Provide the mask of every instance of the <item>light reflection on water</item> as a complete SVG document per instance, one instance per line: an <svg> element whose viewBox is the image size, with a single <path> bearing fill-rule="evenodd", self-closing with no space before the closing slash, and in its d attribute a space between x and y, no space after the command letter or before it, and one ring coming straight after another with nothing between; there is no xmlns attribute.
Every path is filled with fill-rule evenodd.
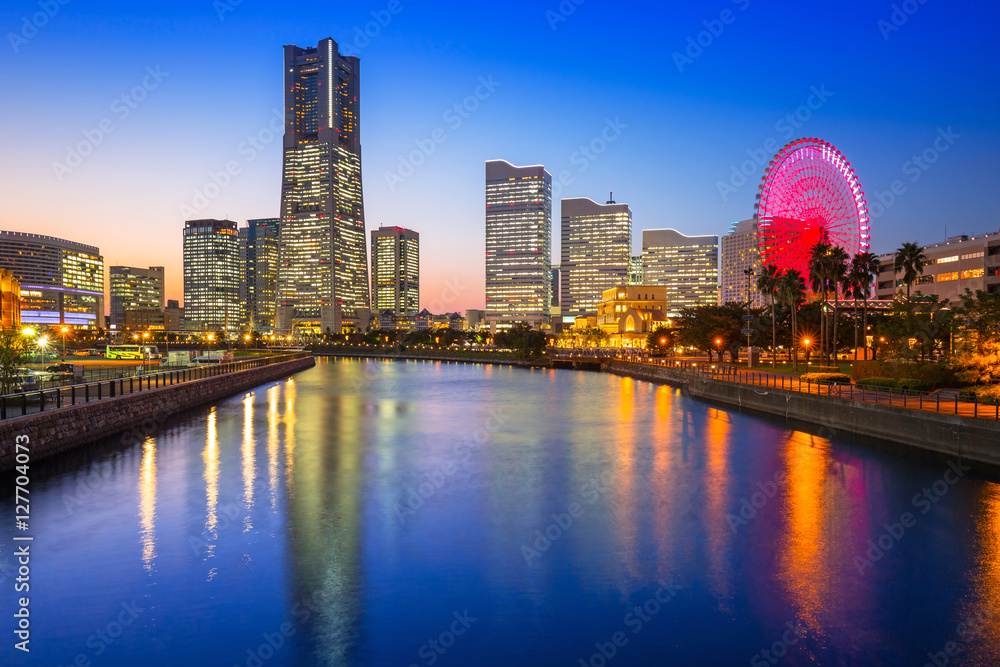
<svg viewBox="0 0 1000 667"><path fill-rule="evenodd" d="M444 364L320 360L317 368L191 414L129 449L111 443L39 467L32 480L36 547L33 610L40 664L70 664L78 654L97 659L86 640L132 601L146 610L104 654L105 664L249 664L267 652L266 665L428 665L427 642L448 630L455 614L467 611L477 622L434 660L438 665L580 664L620 629L628 635L613 664L744 664L781 637L789 622L804 627L804 636L784 656L784 664L920 664L950 641L973 636L957 665L996 662L1000 633L1000 486L972 478L959 483L869 569L859 573L855 559L913 504L912 497L939 479L948 467L848 444L691 401L672 388L600 374ZM681 591L635 633L626 616L671 580ZM70 513L64 503L87 469L108 460L112 473ZM741 506L779 473L785 477L749 520L733 523ZM8 538L0 548L0 566L10 559Z"/></svg>

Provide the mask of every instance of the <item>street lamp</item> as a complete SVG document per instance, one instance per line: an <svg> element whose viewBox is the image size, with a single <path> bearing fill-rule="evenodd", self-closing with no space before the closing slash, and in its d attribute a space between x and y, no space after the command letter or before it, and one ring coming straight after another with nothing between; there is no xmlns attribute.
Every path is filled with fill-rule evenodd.
<svg viewBox="0 0 1000 667"><path fill-rule="evenodd" d="M752 268L744 269L744 273L747 277L748 282L747 287L747 315L745 318L747 323L746 327L747 343L747 369L751 368L752 364L751 345L751 336L752 330L750 326L752 321L751 308L751 290L752 280L756 273Z"/></svg>
<svg viewBox="0 0 1000 667"><path fill-rule="evenodd" d="M61 327L62 341L63 343L62 348L62 354L64 358L66 355L66 337L69 332L69 328L65 326Z"/></svg>

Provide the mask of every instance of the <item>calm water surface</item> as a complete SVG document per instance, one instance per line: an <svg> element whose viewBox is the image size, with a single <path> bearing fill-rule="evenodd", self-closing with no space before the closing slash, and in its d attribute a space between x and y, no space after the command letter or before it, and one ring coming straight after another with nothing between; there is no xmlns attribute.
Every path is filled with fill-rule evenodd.
<svg viewBox="0 0 1000 667"><path fill-rule="evenodd" d="M689 400L674 389L608 375L439 364L319 360L316 368L158 426L143 440L124 446L119 439L32 467L31 659L13 649L12 475L3 475L0 559L3 664L191 666L434 665L923 665L948 648L962 651L947 664L997 665L1000 651L1000 486L947 465L852 445L830 432L811 434Z"/></svg>

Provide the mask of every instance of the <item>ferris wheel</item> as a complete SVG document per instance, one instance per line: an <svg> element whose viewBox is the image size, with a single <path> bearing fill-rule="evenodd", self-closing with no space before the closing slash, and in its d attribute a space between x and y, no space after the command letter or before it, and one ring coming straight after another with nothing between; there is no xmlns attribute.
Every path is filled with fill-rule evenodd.
<svg viewBox="0 0 1000 667"><path fill-rule="evenodd" d="M841 152L828 142L814 138L804 138L788 143L771 160L760 185L756 205L759 247L762 265L774 265L783 270L797 269L808 281L810 250L819 242L843 247L850 256L868 251L870 244L870 220L865 196L854 170Z"/></svg>

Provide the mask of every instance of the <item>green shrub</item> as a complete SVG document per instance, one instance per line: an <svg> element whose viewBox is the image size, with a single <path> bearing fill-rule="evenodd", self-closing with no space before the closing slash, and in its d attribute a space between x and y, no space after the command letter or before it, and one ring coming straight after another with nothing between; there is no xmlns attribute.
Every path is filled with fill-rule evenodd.
<svg viewBox="0 0 1000 667"><path fill-rule="evenodd" d="M886 377L870 377L856 384L860 387L867 388L898 388L899 379Z"/></svg>
<svg viewBox="0 0 1000 667"><path fill-rule="evenodd" d="M819 384L850 384L851 380L850 376L842 373L808 373L801 376L802 382L811 382Z"/></svg>
<svg viewBox="0 0 1000 667"><path fill-rule="evenodd" d="M1000 385L985 385L969 388L969 391L977 397L979 402L994 405L1000 403Z"/></svg>
<svg viewBox="0 0 1000 667"><path fill-rule="evenodd" d="M928 383L921 380L909 378L905 378L895 381L897 382L896 387L902 390L915 391L927 391L929 387Z"/></svg>
<svg viewBox="0 0 1000 667"><path fill-rule="evenodd" d="M859 360L852 363L852 377L854 381L859 382L873 377L878 378L888 377L891 373L884 363L880 361L870 361Z"/></svg>

